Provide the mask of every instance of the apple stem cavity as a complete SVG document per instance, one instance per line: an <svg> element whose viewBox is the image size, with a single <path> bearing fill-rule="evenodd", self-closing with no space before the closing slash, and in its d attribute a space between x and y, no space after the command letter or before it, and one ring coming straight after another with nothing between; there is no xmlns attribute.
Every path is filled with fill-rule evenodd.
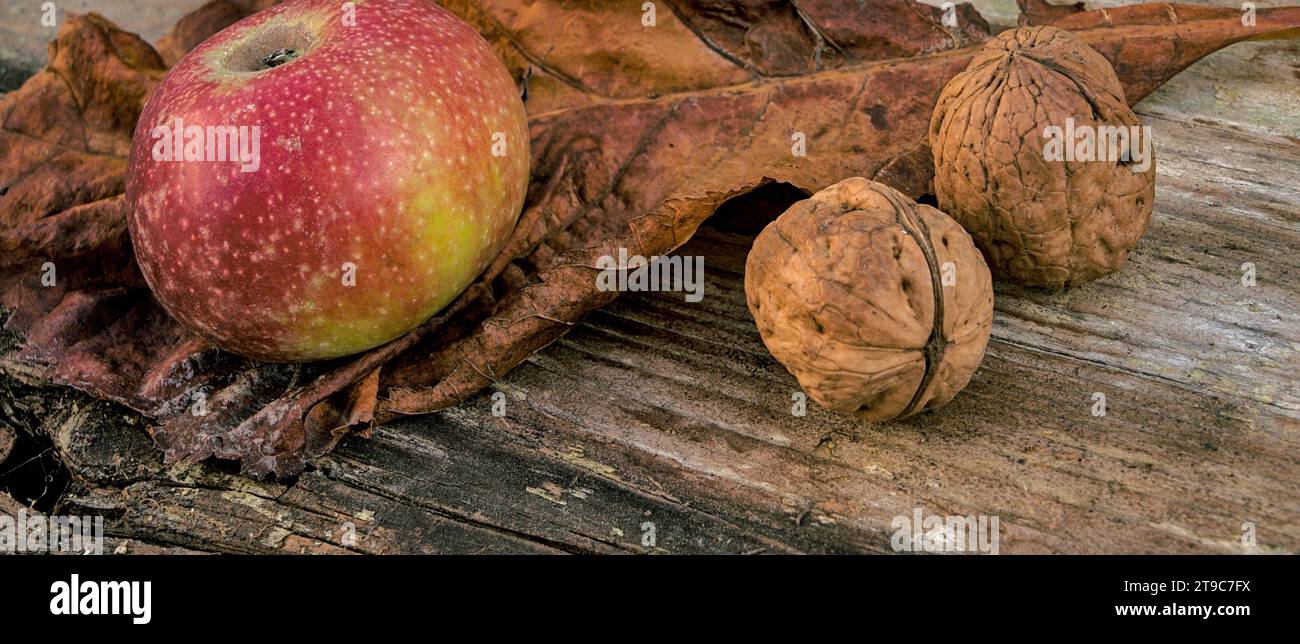
<svg viewBox="0 0 1300 644"><path fill-rule="evenodd" d="M282 48L259 60L264 70L282 65L298 57L302 53L296 49Z"/></svg>

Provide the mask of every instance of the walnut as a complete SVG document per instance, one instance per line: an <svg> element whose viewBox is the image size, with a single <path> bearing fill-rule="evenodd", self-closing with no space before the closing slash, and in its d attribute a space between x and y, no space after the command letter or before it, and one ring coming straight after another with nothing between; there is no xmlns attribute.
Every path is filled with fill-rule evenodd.
<svg viewBox="0 0 1300 644"><path fill-rule="evenodd" d="M992 290L989 269L967 233L951 218L930 206L917 204L890 187L861 178L849 178L794 204L757 236L746 262L745 289L748 305L767 349L793 374L810 397L825 407L875 421L902 417L947 403L967 384L981 360L991 332Z"/></svg>
<svg viewBox="0 0 1300 644"><path fill-rule="evenodd" d="M995 277L1026 285L1061 288L1089 281L1118 269L1148 225L1154 198L1155 165L1147 132L1138 130L1134 148L1112 144L1107 135L1129 136L1140 122L1126 104L1122 86L1107 60L1071 33L1052 27L1031 27L1006 31L985 45L966 68L944 87L933 114L929 135L935 162L935 193L940 207L964 226L984 254ZM1092 151L1080 146L1090 131L1094 139ZM1049 148L1053 131L1060 146Z"/></svg>

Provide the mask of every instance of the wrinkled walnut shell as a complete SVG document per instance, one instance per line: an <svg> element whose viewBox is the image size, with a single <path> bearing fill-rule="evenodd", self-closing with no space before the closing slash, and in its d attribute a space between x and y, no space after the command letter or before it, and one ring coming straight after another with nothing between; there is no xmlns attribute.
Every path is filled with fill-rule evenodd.
<svg viewBox="0 0 1300 644"><path fill-rule="evenodd" d="M875 421L902 417L946 403L965 387L981 360L991 332L992 288L989 270L967 233L951 218L932 207L917 204L892 188L860 177L843 180L792 206L758 235L746 262L745 289L748 305L767 348L797 379L809 396L827 408Z"/></svg>
<svg viewBox="0 0 1300 644"><path fill-rule="evenodd" d="M1134 126L1140 123L1126 103L1121 85L1108 61L1070 32L1051 27L1030 27L1006 31L986 44L975 56L966 70L947 83L934 110L929 135L935 162L935 192L940 208L963 225L983 252L995 277L1027 285L1058 289L1096 279L1119 268L1146 228L1153 207L1155 174L1154 153L1147 171L1135 172L1136 164L1124 161L1074 161L1046 160L1044 131L1047 126L1066 127L1067 117L1078 126Z"/></svg>

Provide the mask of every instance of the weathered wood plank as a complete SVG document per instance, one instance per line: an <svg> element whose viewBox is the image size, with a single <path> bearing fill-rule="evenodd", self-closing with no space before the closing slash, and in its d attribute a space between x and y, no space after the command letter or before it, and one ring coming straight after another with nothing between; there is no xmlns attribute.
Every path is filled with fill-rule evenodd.
<svg viewBox="0 0 1300 644"><path fill-rule="evenodd" d="M9 457L17 437L15 430L7 425L0 424L0 463L4 463Z"/></svg>
<svg viewBox="0 0 1300 644"><path fill-rule="evenodd" d="M219 465L164 466L137 422L125 422L134 415L113 404L70 393L71 401L50 405L48 420L31 429L49 440L75 478L72 492L59 504L58 512L108 516L109 534L157 546L225 552L423 552L427 553L536 552L751 552L793 549L755 529L727 522L675 500L665 489L647 492L622 480L611 467L586 456L580 443L543 443L536 439L548 418L494 418L486 406L479 415L494 421L484 428L466 424L456 409L431 424L422 418L377 428L372 439L356 440L291 482L260 482L223 472ZM523 422L523 434L500 431L501 424Z"/></svg>
<svg viewBox="0 0 1300 644"><path fill-rule="evenodd" d="M726 269L743 260L744 239L707 230L684 251L705 253L710 267L706 302L690 306L673 294L629 295L511 374L501 388L510 394L505 419L491 416L492 399L485 395L434 420L414 419L378 430L374 439L349 443L286 492L251 494L257 504L274 495L277 506L300 496L345 512L380 507L379 517L416 505L501 526L522 526L556 540L568 521L586 540L567 540L577 549L600 551L603 524L615 544L637 527L638 506L653 513L664 550L723 531L652 507L649 490L710 516L742 516L778 543L800 551L885 550L888 521L918 504L933 512L998 514L1003 519L1003 551L1235 551L1242 521L1256 522L1263 547L1293 550L1298 540L1295 417L1262 401L1206 390L1190 382L1017 344L1015 330L999 323L988 359L971 386L949 408L902 423L876 427L813 409L804 420L789 416L789 397L796 385L764 351L743 308L739 275ZM569 472L514 465L529 449L559 455L574 466ZM572 506L573 514L542 530L536 510ZM1106 393L1112 404L1104 419L1089 414L1092 390ZM634 491L622 515L608 511L606 497L620 495L619 485ZM513 435L532 439L526 450L494 449L480 456L484 443L508 444ZM407 522L397 522L406 546L431 538ZM153 496L128 488L136 506ZM767 546L757 540L730 551L747 551ZM1113 289L1101 293L1114 298L1129 291ZM495 497L476 497L481 489L495 490ZM683 537L664 536L681 524ZM357 499L357 488L379 493Z"/></svg>
<svg viewBox="0 0 1300 644"><path fill-rule="evenodd" d="M1206 387L1294 412L1300 411L1300 392L1295 385L1296 349L1300 344L1300 301L1295 290L1300 261L1292 251L1300 242L1300 146L1205 125L1192 126L1162 119L1148 119L1153 125L1159 171L1155 211L1148 231L1120 273L1059 295L999 285L995 297L997 334L1025 345L1197 387ZM1252 263L1258 272L1254 287L1242 285L1242 265Z"/></svg>
<svg viewBox="0 0 1300 644"><path fill-rule="evenodd" d="M205 554L198 551L177 547L158 546L154 544L113 537L105 536L103 546L103 554ZM11 517L18 517L21 513L25 513L30 517L48 517L49 515L27 507L6 493L0 492L0 515L5 515ZM59 551L51 553L72 556L81 556L81 552L65 552ZM42 554L29 552L27 554Z"/></svg>
<svg viewBox="0 0 1300 644"><path fill-rule="evenodd" d="M1243 521L1254 520L1288 549L1300 538L1294 518L1297 508L1295 419L1267 406L1021 344L1000 324L988 358L969 389L945 410L900 423L874 426L814 410L803 420L789 416L790 396L798 387L763 351L754 330L733 330L743 308L737 303L732 314L709 314L687 304L667 314L654 308L675 304L666 293L623 299L507 378L512 387L529 391L528 402L557 414L569 409L574 426L622 441L627 447L669 454L685 466L757 490L781 490L787 507L808 508L820 519L863 525L862 546L881 533L895 514L907 514L914 505L961 514L1001 514L1005 549L1017 550L1016 529L1027 530L1025 547L1071 544L1062 549L1185 551L1178 539L1168 545L1153 525L1188 523L1227 543ZM1091 392L1105 392L1112 403L1105 419L1090 416ZM725 299L717 270L710 275L708 302ZM1243 499L1253 499L1260 516L1244 517ZM1251 473L1249 480L1218 480L1231 472ZM1070 531L1050 538L1053 527ZM1188 489L1207 495L1190 499Z"/></svg>

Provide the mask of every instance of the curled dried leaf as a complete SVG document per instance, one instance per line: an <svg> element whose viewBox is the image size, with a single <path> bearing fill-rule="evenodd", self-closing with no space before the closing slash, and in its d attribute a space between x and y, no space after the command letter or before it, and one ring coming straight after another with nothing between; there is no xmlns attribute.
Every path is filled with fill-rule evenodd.
<svg viewBox="0 0 1300 644"><path fill-rule="evenodd" d="M1019 26L1050 24L1085 10L1084 2L1075 2L1070 4L1056 5L1043 0L1017 0L1017 4L1020 10Z"/></svg>
<svg viewBox="0 0 1300 644"><path fill-rule="evenodd" d="M157 51L170 68L186 53L211 36L233 23L256 12L276 4L276 0L213 0L181 18L170 33L157 42Z"/></svg>
<svg viewBox="0 0 1300 644"><path fill-rule="evenodd" d="M966 385L982 359L991 332L992 292L990 273L967 233L948 216L930 206L917 204L892 188L861 178L851 178L837 183L792 206L757 237L746 262L745 289L748 305L767 348L797 379L809 396L828 408L880 422L946 404Z"/></svg>

